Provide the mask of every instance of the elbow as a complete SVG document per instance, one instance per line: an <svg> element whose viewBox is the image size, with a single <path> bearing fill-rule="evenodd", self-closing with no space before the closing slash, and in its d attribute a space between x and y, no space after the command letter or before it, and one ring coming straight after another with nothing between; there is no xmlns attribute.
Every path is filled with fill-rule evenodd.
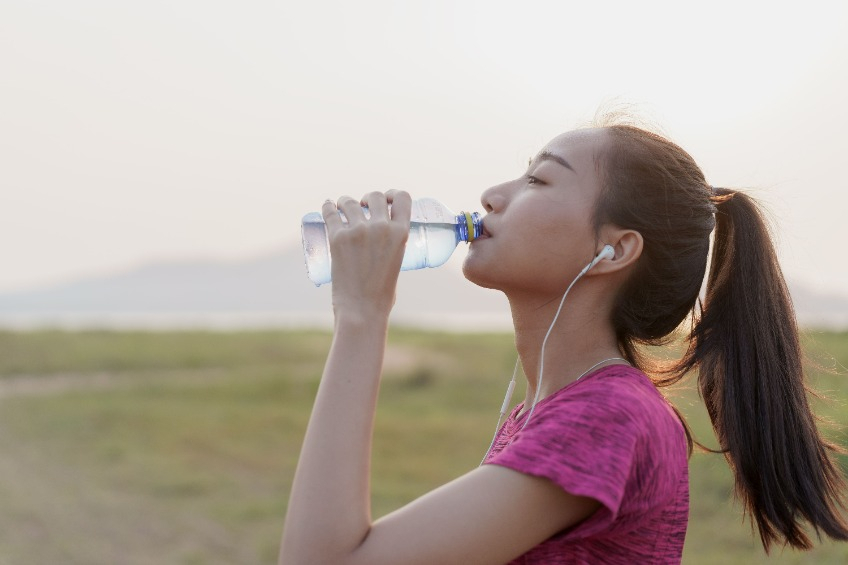
<svg viewBox="0 0 848 565"><path fill-rule="evenodd" d="M314 544L316 545L311 547L291 548L282 547L279 556L278 565L347 565L347 560L340 556L328 551L319 544Z"/></svg>
<svg viewBox="0 0 848 565"><path fill-rule="evenodd" d="M370 534L370 527L358 543L351 547L337 547L328 536L318 536L311 539L289 540L283 537L278 560L278 565L360 565L366 562L359 558L362 554L361 549Z"/></svg>

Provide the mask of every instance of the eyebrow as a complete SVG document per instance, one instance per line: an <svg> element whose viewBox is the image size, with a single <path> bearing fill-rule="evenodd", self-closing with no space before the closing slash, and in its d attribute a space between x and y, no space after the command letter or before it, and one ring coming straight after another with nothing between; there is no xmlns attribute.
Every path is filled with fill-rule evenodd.
<svg viewBox="0 0 848 565"><path fill-rule="evenodd" d="M535 160L536 161L552 160L567 168L573 172L576 172L574 168L563 158L547 151L545 151L538 154Z"/></svg>

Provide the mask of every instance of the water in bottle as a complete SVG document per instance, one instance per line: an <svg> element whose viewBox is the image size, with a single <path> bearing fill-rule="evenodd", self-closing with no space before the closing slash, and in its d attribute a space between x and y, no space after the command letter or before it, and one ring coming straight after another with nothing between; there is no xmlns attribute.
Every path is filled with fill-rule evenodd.
<svg viewBox="0 0 848 565"><path fill-rule="evenodd" d="M461 241L471 242L482 233L482 219L479 213L462 212L456 215L440 202L430 197L412 201L410 232L400 270L410 270L439 266L445 263ZM331 281L331 261L327 231L322 215L315 212L304 216L302 222L302 237L308 277L317 286Z"/></svg>

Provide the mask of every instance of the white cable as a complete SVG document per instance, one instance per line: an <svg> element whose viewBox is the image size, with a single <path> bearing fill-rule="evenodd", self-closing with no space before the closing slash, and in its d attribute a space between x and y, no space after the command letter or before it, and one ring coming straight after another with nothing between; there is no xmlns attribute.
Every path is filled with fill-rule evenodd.
<svg viewBox="0 0 848 565"><path fill-rule="evenodd" d="M513 374L508 386L500 412L492 440L483 458L479 464L482 465L495 443L501 424L503 418L507 413L516 382L516 375L520 360L520 358L517 358Z"/></svg>
<svg viewBox="0 0 848 565"><path fill-rule="evenodd" d="M544 362L546 343L559 316L566 298L571 289L578 280L588 271L592 264L591 263L579 273L567 288L561 300L555 315L543 340L540 356L539 378L537 379L535 395L527 418L521 429L523 430L531 419L540 396L544 369Z"/></svg>

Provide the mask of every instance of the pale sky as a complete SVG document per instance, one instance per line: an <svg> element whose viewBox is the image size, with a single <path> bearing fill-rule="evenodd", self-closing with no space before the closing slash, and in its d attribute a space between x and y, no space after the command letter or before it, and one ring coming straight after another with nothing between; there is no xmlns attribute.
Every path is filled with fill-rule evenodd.
<svg viewBox="0 0 848 565"><path fill-rule="evenodd" d="M591 118L599 106L612 98L632 103L698 160L712 185L753 188L775 215L782 261L788 276L821 290L848 292L848 261L844 259L848 109L848 2L672 2L462 1L257 2L56 0L0 2L0 292L40 287L93 274L114 273L157 260L247 258L299 244L299 219L328 197L394 188L440 199L456 210L479 209L479 194L489 186L522 174L527 160L552 137Z"/></svg>

